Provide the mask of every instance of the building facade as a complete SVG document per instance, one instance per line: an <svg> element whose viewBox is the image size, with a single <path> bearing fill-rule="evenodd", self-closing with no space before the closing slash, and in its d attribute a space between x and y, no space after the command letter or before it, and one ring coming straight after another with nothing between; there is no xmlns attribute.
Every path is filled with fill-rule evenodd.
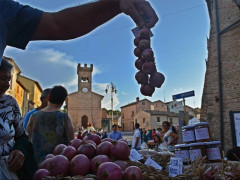
<svg viewBox="0 0 240 180"><path fill-rule="evenodd" d="M160 100L153 102L152 102L147 99L140 100L139 97L137 97L135 102L133 102L127 105L121 107L121 118L122 130L125 131L130 131L134 130L134 126L137 121L136 114L137 116L138 112L146 110L154 110L163 112L167 112L167 105L161 101ZM138 116L139 118L139 115Z"/></svg>
<svg viewBox="0 0 240 180"><path fill-rule="evenodd" d="M17 65L13 59L6 57L2 57L7 60L13 65L13 69L11 75L11 79L10 86L6 93L6 94L10 95L15 98L19 106L22 116L23 116L30 110L37 107L41 104L40 99L42 89L39 83L38 82L26 77L19 75L21 74L21 70L20 69Z"/></svg>
<svg viewBox="0 0 240 180"><path fill-rule="evenodd" d="M31 110L31 109L39 107L41 105L41 101L40 99L42 91L42 88L38 82L34 80L24 76L20 75L18 75L17 80L18 81L28 90L29 96L29 110ZM33 104L33 106L30 105Z"/></svg>
<svg viewBox="0 0 240 180"><path fill-rule="evenodd" d="M67 106L67 111L73 122L73 123L75 130L76 130L80 128L86 128L89 123L92 123L94 128L98 129L102 127L102 115L101 102L103 98L103 96L92 91L92 77L93 65L91 64L88 68L86 63L82 68L81 64L78 64L77 68L78 80L78 91L73 93L69 94L66 102Z"/></svg>
<svg viewBox="0 0 240 180"><path fill-rule="evenodd" d="M223 144L225 150L232 148L232 134L231 130L230 117L229 115L230 111L240 111L240 60L239 62L240 53L239 49L240 45L240 26L239 22L240 16L240 10L236 3L240 1L232 0L206 0L208 8L211 28L210 31L210 36L208 40L208 58L206 62L206 70L204 86L202 98L201 117L201 121L207 121L210 123L210 127L213 140L220 140Z"/></svg>
<svg viewBox="0 0 240 180"><path fill-rule="evenodd" d="M171 122L174 126L178 126L179 116L177 113L168 112L164 112L156 110L142 110L138 112L135 117L136 122L140 124L140 128L149 129L153 129L162 128L162 122L166 121Z"/></svg>

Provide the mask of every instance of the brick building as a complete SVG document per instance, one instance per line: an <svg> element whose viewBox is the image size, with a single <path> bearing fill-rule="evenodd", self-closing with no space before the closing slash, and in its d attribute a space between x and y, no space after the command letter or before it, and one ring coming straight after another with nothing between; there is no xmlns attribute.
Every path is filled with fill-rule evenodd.
<svg viewBox="0 0 240 180"><path fill-rule="evenodd" d="M138 96L136 99L136 101L121 107L121 116L122 130L125 131L130 131L134 130L135 119L136 114L140 111L147 110L155 110L160 111L167 112L167 105L161 101L160 100L153 102L152 102L147 99L139 100Z"/></svg>
<svg viewBox="0 0 240 180"><path fill-rule="evenodd" d="M140 128L145 128L146 130L149 129L153 129L162 128L162 122L166 121L171 122L172 122L174 126L178 126L179 124L179 115L176 113L170 112L166 112L155 110L142 110L138 112L135 117L135 122L139 123L140 124Z"/></svg>
<svg viewBox="0 0 240 180"><path fill-rule="evenodd" d="M211 28L210 31L210 37L208 40L208 58L206 62L206 69L205 80L202 99L201 116L201 120L209 122L213 140L221 140L226 150L232 147L231 127L229 113L231 111L240 111L240 58L239 60L240 50L240 11L236 3L240 1L232 0L206 0L208 8Z"/></svg>
<svg viewBox="0 0 240 180"><path fill-rule="evenodd" d="M86 63L82 68L81 64L78 64L77 68L78 80L78 91L73 93L69 94L66 102L67 106L67 111L73 122L73 123L75 130L76 130L82 127L86 128L88 123L92 123L95 129L96 128L101 128L102 124L102 116L101 101L103 98L103 96L92 91L92 77L93 65L91 64L88 68Z"/></svg>

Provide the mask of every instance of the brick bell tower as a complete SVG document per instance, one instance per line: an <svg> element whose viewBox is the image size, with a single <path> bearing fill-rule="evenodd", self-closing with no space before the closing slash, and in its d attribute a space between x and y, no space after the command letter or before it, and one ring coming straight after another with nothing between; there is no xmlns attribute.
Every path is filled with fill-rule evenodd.
<svg viewBox="0 0 240 180"><path fill-rule="evenodd" d="M77 69L78 79L78 91L81 91L85 93L93 91L92 90L92 78L93 64L90 64L90 67L87 67L87 64L84 64L83 68L79 62Z"/></svg>

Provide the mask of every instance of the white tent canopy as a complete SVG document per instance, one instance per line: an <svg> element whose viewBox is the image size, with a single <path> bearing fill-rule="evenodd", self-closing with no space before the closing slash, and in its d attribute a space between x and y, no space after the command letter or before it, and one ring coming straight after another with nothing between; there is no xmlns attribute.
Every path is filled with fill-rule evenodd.
<svg viewBox="0 0 240 180"><path fill-rule="evenodd" d="M188 125L193 125L200 122L200 120L195 117L193 117L193 118L189 120Z"/></svg>

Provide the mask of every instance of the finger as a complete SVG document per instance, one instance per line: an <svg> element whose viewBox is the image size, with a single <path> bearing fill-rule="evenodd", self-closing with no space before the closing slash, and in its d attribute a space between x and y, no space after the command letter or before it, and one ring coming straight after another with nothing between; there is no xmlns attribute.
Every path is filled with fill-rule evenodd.
<svg viewBox="0 0 240 180"><path fill-rule="evenodd" d="M24 162L24 160L20 159L14 158L12 162L9 164L9 168L13 171L15 172L16 171L21 168Z"/></svg>
<svg viewBox="0 0 240 180"><path fill-rule="evenodd" d="M152 7L149 2L145 1L141 3L139 7L141 13L142 12L147 18L148 16L148 20L145 25L149 28L150 28L154 27L156 23L157 23L159 19L156 13Z"/></svg>
<svg viewBox="0 0 240 180"><path fill-rule="evenodd" d="M123 9L123 12L131 17L136 24L140 27L144 26L145 23L143 18L136 9L133 5L131 6L126 7L128 8Z"/></svg>
<svg viewBox="0 0 240 180"><path fill-rule="evenodd" d="M12 151L9 156L7 162L10 163L14 157L15 155L15 151Z"/></svg>

